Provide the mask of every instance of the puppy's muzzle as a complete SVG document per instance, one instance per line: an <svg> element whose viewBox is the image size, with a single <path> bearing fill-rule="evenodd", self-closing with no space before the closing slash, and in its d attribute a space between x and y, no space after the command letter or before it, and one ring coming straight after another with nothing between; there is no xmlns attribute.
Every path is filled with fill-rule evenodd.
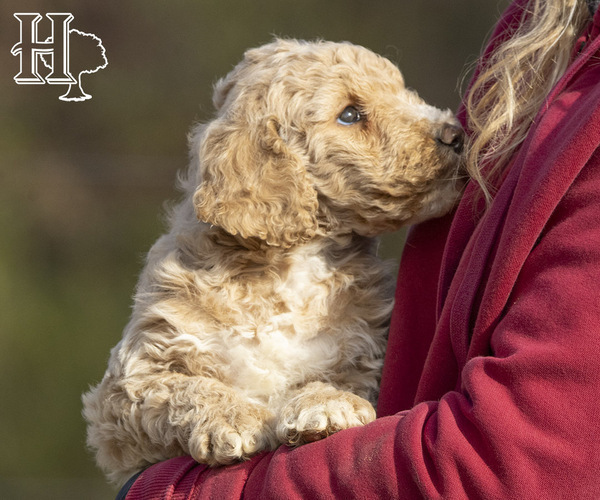
<svg viewBox="0 0 600 500"><path fill-rule="evenodd" d="M438 143L445 147L451 148L455 153L459 154L463 151L465 135L464 130L458 125L450 123L444 123L441 127L437 139Z"/></svg>

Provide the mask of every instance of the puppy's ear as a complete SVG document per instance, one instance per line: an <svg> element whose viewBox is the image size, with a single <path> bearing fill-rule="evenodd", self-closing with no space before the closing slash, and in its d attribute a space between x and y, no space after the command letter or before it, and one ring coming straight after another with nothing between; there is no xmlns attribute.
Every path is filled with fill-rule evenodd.
<svg viewBox="0 0 600 500"><path fill-rule="evenodd" d="M317 228L317 195L299 158L291 152L278 133L278 122L270 116L254 126L247 124L239 125L233 120L218 118L205 129L199 145L200 184L194 195L194 202L198 219L221 227L231 234L238 234L245 238L257 237L274 246L288 247L308 240L314 236Z"/></svg>

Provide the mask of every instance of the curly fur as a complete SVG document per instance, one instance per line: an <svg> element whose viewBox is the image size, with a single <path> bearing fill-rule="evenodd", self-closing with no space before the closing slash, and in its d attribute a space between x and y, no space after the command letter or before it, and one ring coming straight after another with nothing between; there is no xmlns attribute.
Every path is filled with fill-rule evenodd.
<svg viewBox="0 0 600 500"><path fill-rule="evenodd" d="M447 212L459 196L461 155L439 137L444 124L457 124L451 114L426 105L414 92L406 89L399 70L387 60L363 48L346 43L278 41L247 52L243 61L214 88L215 117L210 123L195 127L190 139L192 153L189 173L182 181L185 198L170 214L170 229L151 249L137 288L132 316L120 343L113 349L104 379L83 397L89 445L96 450L97 462L117 483L150 463L189 453L198 461L214 465L229 463L284 443L295 445L320 439L337 430L368 423L375 418L374 409L393 298L393 284L388 267L376 257L376 235ZM337 117L349 104L360 110L362 120L351 125L338 124Z"/></svg>

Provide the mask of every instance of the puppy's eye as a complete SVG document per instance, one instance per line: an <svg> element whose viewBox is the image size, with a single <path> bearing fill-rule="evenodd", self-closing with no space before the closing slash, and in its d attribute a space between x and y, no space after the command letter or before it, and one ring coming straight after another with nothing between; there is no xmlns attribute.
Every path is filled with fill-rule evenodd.
<svg viewBox="0 0 600 500"><path fill-rule="evenodd" d="M338 117L337 122L343 125L351 125L356 123L360 121L362 117L361 113L353 106L347 106Z"/></svg>

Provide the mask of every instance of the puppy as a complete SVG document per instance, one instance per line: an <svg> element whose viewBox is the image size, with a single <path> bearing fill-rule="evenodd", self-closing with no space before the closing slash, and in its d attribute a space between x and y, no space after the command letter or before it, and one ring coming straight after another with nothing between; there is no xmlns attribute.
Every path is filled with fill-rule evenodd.
<svg viewBox="0 0 600 500"><path fill-rule="evenodd" d="M132 316L121 341L112 351L104 380L83 397L89 444L96 452L98 464L118 483L149 464L185 453L209 465L227 464L285 444L296 445L320 439L336 431L372 422L393 299L393 281L386 265L376 257L376 235L446 213L460 196L463 132L450 112L432 108L405 86L401 74L391 62L365 49L348 43L279 40L246 53L243 61L216 85L213 99L217 114L211 122L196 127L191 134L191 167L183 182L184 200L171 211L169 231L153 245L138 285Z"/></svg>

